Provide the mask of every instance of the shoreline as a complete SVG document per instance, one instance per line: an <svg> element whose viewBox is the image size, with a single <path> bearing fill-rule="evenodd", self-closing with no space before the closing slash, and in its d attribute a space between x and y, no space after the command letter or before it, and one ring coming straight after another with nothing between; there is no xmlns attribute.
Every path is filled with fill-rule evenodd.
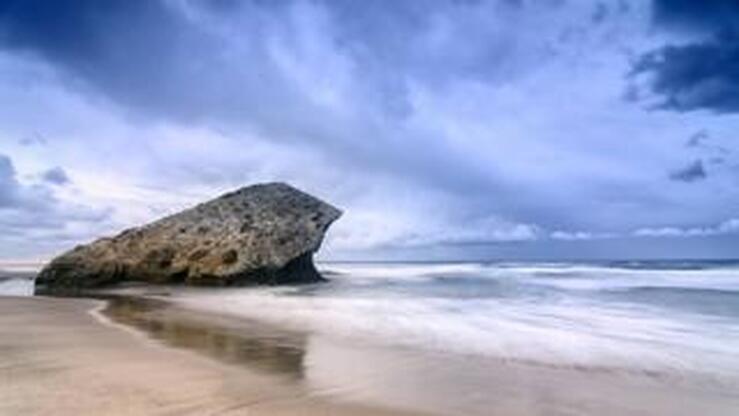
<svg viewBox="0 0 739 416"><path fill-rule="evenodd" d="M25 297L0 297L0 355L7 361L0 366L0 414L176 414L323 415L355 414L360 416L417 414L530 416L544 414L635 416L662 414L686 416L695 414L732 415L739 406L739 391L733 388L716 390L694 378L675 379L619 372L584 371L573 367L544 366L446 353L434 353L353 342L313 332L308 328L297 330L176 301L179 294L157 287L133 287L119 291L100 292L91 298Z"/></svg>
<svg viewBox="0 0 739 416"><path fill-rule="evenodd" d="M262 372L251 371L243 366L231 366L187 350L166 345L135 329L113 321L107 323L102 311L106 306L103 301L75 298L28 297L9 297L0 299L0 348L3 358L0 372L0 413L24 415L63 415L214 414L285 415L292 414L313 415L354 414L362 416L408 414L400 411L334 401L314 395L289 380Z"/></svg>

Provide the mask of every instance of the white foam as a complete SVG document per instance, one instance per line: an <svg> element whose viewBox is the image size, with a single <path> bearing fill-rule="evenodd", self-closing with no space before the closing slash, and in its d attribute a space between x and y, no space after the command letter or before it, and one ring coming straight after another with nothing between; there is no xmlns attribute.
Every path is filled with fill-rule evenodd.
<svg viewBox="0 0 739 416"><path fill-rule="evenodd" d="M432 298L353 298L282 296L276 291L237 290L233 292L181 298L179 301L198 308L263 320L295 329L313 331L328 336L360 339L366 342L527 361L556 365L623 368L645 371L680 373L684 371L705 372L735 377L739 375L739 326L727 321L700 321L694 316L682 315L664 316L663 312L646 308L621 308L582 302L539 304L527 302L489 299L468 300Z"/></svg>
<svg viewBox="0 0 739 416"><path fill-rule="evenodd" d="M585 290L622 290L634 288L671 288L734 291L739 291L739 270L733 269L683 270L637 270L602 268L574 268L566 271L557 271L549 270L543 271L539 269L535 272L529 272L531 281L537 283L566 289ZM514 272L521 273L520 269Z"/></svg>
<svg viewBox="0 0 739 416"><path fill-rule="evenodd" d="M0 296L33 296L34 292L34 280L30 278L2 278L0 281Z"/></svg>
<svg viewBox="0 0 739 416"><path fill-rule="evenodd" d="M459 274L467 274L478 273L485 269L483 265L476 263L359 263L327 263L319 265L321 270L331 273L335 273L340 277L345 276L349 276L354 279L359 278L366 278L421 279L428 278L440 275Z"/></svg>
<svg viewBox="0 0 739 416"><path fill-rule="evenodd" d="M412 264L328 263L321 266L324 271L338 273L338 278L359 279L377 279L424 280L442 276L453 277L469 276L513 281L525 279L526 282L564 289L581 290L624 290L634 288L673 288L739 291L739 269L728 268L673 270L667 269L634 269L591 265L560 263L538 263L534 264L518 263L485 264L473 263L425 264Z"/></svg>

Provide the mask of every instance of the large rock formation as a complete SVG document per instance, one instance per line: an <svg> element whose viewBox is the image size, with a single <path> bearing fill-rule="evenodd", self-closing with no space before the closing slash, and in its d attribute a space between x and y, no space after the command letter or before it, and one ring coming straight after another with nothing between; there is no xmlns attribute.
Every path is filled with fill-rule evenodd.
<svg viewBox="0 0 739 416"><path fill-rule="evenodd" d="M326 203L283 183L269 183L246 187L179 213L138 228L129 229L114 237L100 239L90 244L79 246L51 261L42 271L36 282L52 290L93 288L124 281L141 281L155 283L182 283L198 285L223 285L272 284L312 282L323 280L313 265L312 256L319 249L325 232L332 222L340 217L341 211Z"/></svg>

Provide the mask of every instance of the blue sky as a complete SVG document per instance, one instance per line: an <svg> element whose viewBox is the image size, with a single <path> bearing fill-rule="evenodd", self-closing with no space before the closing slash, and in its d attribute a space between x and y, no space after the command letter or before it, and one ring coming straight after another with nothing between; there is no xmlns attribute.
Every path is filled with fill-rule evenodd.
<svg viewBox="0 0 739 416"><path fill-rule="evenodd" d="M330 259L430 258L736 257L739 253L739 52L739 3L733 1L647 0L335 1L76 1L0 0L0 259L41 259L90 239L151 220L242 185L264 181L287 181L344 208L345 216L331 229L322 257Z"/></svg>

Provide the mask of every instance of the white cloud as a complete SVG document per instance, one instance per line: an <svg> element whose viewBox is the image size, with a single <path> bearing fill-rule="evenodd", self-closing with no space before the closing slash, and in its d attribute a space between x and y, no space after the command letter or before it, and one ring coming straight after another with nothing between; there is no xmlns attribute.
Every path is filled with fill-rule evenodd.
<svg viewBox="0 0 739 416"><path fill-rule="evenodd" d="M46 250L50 251L83 239L88 239L104 229L108 220L109 210L93 208L77 203L64 201L58 198L55 192L59 186L49 186L48 181L41 175L29 175L33 177L42 176L38 182L26 182L21 180L10 158L0 154L0 243L2 250L0 258L24 256L34 256Z"/></svg>
<svg viewBox="0 0 739 416"><path fill-rule="evenodd" d="M703 237L739 233L739 219L730 219L713 226L701 227L691 227L687 228L675 227L643 228L634 231L633 235L637 237Z"/></svg>
<svg viewBox="0 0 739 416"><path fill-rule="evenodd" d="M596 240L609 239L618 237L618 234L614 233L604 233L585 231L565 231L557 230L559 231L554 231L549 234L549 238L554 240L571 241L579 241Z"/></svg>

